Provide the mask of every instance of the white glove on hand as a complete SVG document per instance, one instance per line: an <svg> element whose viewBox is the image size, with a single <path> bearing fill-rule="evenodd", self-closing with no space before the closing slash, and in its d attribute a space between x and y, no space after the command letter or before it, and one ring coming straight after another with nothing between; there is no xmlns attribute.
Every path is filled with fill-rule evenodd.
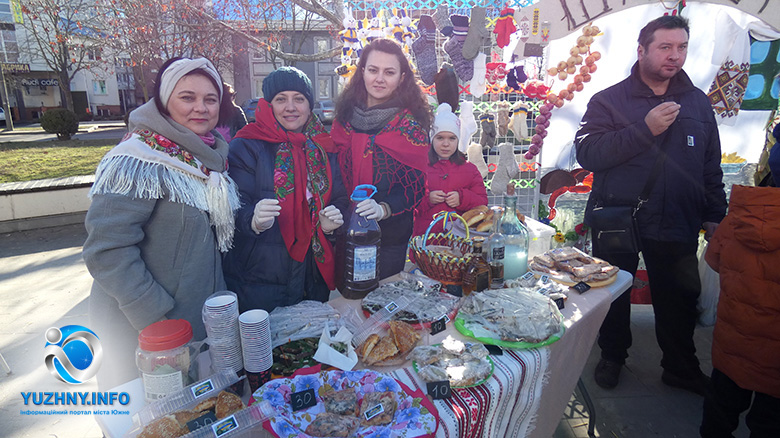
<svg viewBox="0 0 780 438"><path fill-rule="evenodd" d="M340 210L333 205L329 205L323 209L319 213L320 225L324 233L329 234L341 226L344 222L343 216Z"/></svg>
<svg viewBox="0 0 780 438"><path fill-rule="evenodd" d="M281 206L279 204L279 200L267 198L259 201L255 207L251 226L254 231L258 234L268 229L273 225L275 218L280 215Z"/></svg>
<svg viewBox="0 0 780 438"><path fill-rule="evenodd" d="M384 208L380 205L373 199L366 199L357 204L356 212L361 216L370 219L380 220L384 218L385 214Z"/></svg>

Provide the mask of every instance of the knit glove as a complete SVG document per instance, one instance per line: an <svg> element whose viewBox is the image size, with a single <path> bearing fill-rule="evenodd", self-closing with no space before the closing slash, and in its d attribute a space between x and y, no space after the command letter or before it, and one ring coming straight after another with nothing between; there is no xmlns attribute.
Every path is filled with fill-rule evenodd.
<svg viewBox="0 0 780 438"><path fill-rule="evenodd" d="M319 213L320 225L324 233L329 234L341 226L344 222L343 215L339 209L332 205L329 205L323 209Z"/></svg>
<svg viewBox="0 0 780 438"><path fill-rule="evenodd" d="M458 78L462 81L467 82L472 79L474 72L474 65L472 60L465 59L462 53L463 45L468 32L469 20L467 16L456 14L452 14L450 18L453 24L453 32L449 39L445 42L443 47L446 53L449 55Z"/></svg>
<svg viewBox="0 0 780 438"><path fill-rule="evenodd" d="M379 220L383 219L386 213L383 207L374 200L372 199L366 199L357 204L356 213L365 218L370 219Z"/></svg>
<svg viewBox="0 0 780 438"><path fill-rule="evenodd" d="M479 52L482 46L490 36L486 26L486 7L474 6L471 11L468 31L462 47L462 54L465 59L470 60L474 59Z"/></svg>
<svg viewBox="0 0 780 438"><path fill-rule="evenodd" d="M271 228L274 222L276 217L280 215L281 207L277 199L266 198L259 201L255 207L251 225L254 232L258 234Z"/></svg>

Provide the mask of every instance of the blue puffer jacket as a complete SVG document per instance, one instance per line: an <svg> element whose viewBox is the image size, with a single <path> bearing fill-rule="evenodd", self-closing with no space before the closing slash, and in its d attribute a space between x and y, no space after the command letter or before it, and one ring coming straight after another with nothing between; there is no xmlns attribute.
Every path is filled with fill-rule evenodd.
<svg viewBox="0 0 780 438"><path fill-rule="evenodd" d="M228 289L238 294L240 311L259 308L270 311L277 307L293 305L303 300L327 301L330 292L317 267L310 248L303 262L292 259L285 244L277 221L266 231L257 234L250 228L255 205L260 199L275 198L273 177L275 156L278 148L261 140L238 138L231 141L228 158L230 175L239 187L242 205L236 216L236 231L233 248L226 254L223 263L223 270ZM339 209L345 217L349 201L335 154L327 154L332 176L331 203ZM333 234L343 233L344 225Z"/></svg>
<svg viewBox="0 0 780 438"><path fill-rule="evenodd" d="M668 156L646 203L640 208L637 219L642 237L655 240L682 242L696 240L703 222L720 222L726 214L726 201L720 165L721 152L717 124L707 96L694 86L685 72L681 71L671 79L667 93L657 97L639 77L638 64L635 64L627 79L594 95L582 120L575 142L578 162L586 169L594 172L593 188L586 207L585 224L589 222L589 215L595 205L634 205L649 177L660 147ZM664 101L673 101L681 105L679 116L665 132L654 138L644 120L646 113Z"/></svg>

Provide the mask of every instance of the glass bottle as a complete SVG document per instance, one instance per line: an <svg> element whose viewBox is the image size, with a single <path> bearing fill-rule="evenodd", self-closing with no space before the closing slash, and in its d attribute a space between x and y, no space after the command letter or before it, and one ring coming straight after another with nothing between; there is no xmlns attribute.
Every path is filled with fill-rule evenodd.
<svg viewBox="0 0 780 438"><path fill-rule="evenodd" d="M503 288L504 278L505 239L500 230L499 224L501 219L501 207L493 207L494 214L492 232L489 236L487 242L487 261L490 267L490 289L496 289Z"/></svg>
<svg viewBox="0 0 780 438"><path fill-rule="evenodd" d="M345 264L343 284L339 289L343 297L350 299L362 299L371 291L378 287L379 275L378 255L380 250L381 230L376 220L363 217L356 213L357 203L370 198L376 193L376 187L369 185L358 185L354 190L351 196L353 206L346 238Z"/></svg>
<svg viewBox="0 0 780 438"><path fill-rule="evenodd" d="M527 272L529 237L527 229L517 217L517 196L515 192L514 184L510 183L507 187L507 192L504 198L504 212L501 218L500 225L500 229L505 239L504 272L504 280L519 278Z"/></svg>
<svg viewBox="0 0 780 438"><path fill-rule="evenodd" d="M462 287L464 296L468 296L473 292L480 292L490 287L490 267L483 255L483 239L479 238L474 238L473 243L472 256L466 267L463 276Z"/></svg>

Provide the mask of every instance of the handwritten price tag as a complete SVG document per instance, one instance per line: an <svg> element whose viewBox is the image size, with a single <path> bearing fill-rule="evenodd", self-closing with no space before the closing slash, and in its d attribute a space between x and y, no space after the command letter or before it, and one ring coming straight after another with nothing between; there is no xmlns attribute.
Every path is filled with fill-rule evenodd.
<svg viewBox="0 0 780 438"><path fill-rule="evenodd" d="M190 432L192 432L202 427L210 425L217 422L216 416L214 412L208 412L208 413L186 423L186 425Z"/></svg>
<svg viewBox="0 0 780 438"><path fill-rule="evenodd" d="M445 330L446 329L447 317L443 317L431 323L431 335L435 335Z"/></svg>
<svg viewBox="0 0 780 438"><path fill-rule="evenodd" d="M315 394L314 389L307 389L307 390L296 392L291 394L290 403L293 411L296 411L314 406L318 403L317 402Z"/></svg>
<svg viewBox="0 0 780 438"><path fill-rule="evenodd" d="M451 389L449 380L443 380L445 381L429 382L427 384L427 391L430 396L434 399L446 399L451 397Z"/></svg>

